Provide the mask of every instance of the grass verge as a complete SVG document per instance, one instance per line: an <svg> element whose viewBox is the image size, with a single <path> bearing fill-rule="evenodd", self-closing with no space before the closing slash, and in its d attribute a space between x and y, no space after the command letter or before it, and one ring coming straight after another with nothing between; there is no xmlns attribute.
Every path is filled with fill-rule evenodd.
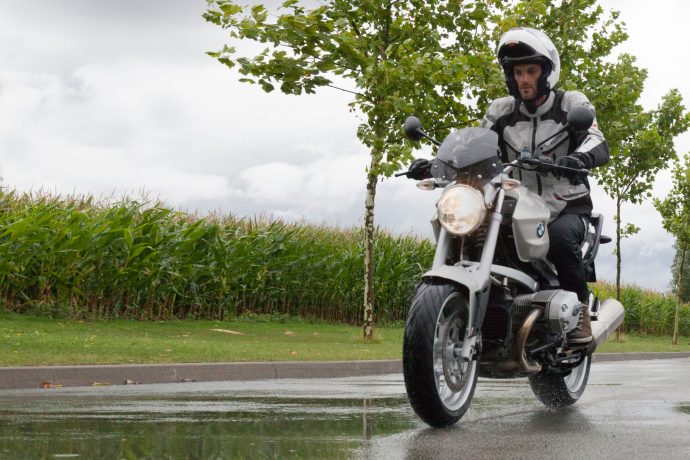
<svg viewBox="0 0 690 460"><path fill-rule="evenodd" d="M176 321L154 322L127 320L99 321L66 321L0 312L0 366L106 364L213 362L319 360L349 360L394 359L401 357L402 327L377 328L373 342L364 343L359 327L287 321L283 323L246 321Z"/></svg>
<svg viewBox="0 0 690 460"><path fill-rule="evenodd" d="M620 341L616 341L614 333L609 339L598 351L602 353L646 352L690 352L690 337L679 336L677 346L672 345L672 340L671 336L652 336L632 334L628 334L623 336Z"/></svg>
<svg viewBox="0 0 690 460"><path fill-rule="evenodd" d="M2 312L0 316L0 366L161 363L210 362L366 360L401 359L402 327L377 327L374 342L363 343L360 328L350 326L306 323L294 320L282 322L264 322L253 320L223 321L176 321L154 322L126 320L100 321L66 321ZM603 352L631 352L690 351L690 337L680 337L678 346L672 346L670 337L627 335L623 341L617 342L611 339L598 351Z"/></svg>

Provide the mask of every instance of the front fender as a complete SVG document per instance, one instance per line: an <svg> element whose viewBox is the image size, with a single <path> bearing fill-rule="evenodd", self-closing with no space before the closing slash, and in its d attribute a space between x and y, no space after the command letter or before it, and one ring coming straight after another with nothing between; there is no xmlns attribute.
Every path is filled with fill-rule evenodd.
<svg viewBox="0 0 690 460"><path fill-rule="evenodd" d="M437 278L447 280L455 283L463 287L467 290L470 313L472 319L471 323L478 329L480 329L486 312L488 301L490 284L488 279L483 279L479 273L479 264L475 262L466 262L465 265L443 265L430 270L423 275L424 278ZM495 276L506 277L520 284L531 292L535 292L539 286L536 281L524 273L509 267L497 265L491 265L491 274Z"/></svg>
<svg viewBox="0 0 690 460"><path fill-rule="evenodd" d="M469 309L469 324L474 329L467 332L474 335L474 331L481 329L481 324L483 320L488 298L489 286L488 279L482 280L479 275L468 267L443 265L432 269L424 274L422 278L438 278L451 281L467 289Z"/></svg>
<svg viewBox="0 0 690 460"><path fill-rule="evenodd" d="M483 283L479 278L475 272L470 271L467 267L461 266L455 266L445 265L430 270L423 275L423 278L429 277L445 279L464 286L472 293L480 290L480 288Z"/></svg>

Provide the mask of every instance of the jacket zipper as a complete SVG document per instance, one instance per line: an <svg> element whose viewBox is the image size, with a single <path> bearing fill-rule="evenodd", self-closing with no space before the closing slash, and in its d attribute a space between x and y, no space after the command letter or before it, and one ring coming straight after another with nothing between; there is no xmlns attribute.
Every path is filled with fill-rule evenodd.
<svg viewBox="0 0 690 460"><path fill-rule="evenodd" d="M533 118L532 139L532 146L533 158L536 158L536 138L537 122L537 118L535 117ZM534 171L537 183L537 194L541 196L542 194L542 186L540 177L538 173Z"/></svg>

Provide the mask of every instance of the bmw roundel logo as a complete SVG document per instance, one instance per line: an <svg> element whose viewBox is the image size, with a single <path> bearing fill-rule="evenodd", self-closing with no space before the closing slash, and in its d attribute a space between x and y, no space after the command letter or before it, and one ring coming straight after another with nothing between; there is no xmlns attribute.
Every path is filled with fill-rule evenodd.
<svg viewBox="0 0 690 460"><path fill-rule="evenodd" d="M540 238L544 236L545 232L545 224L544 222L540 222L537 227L537 231L536 232L538 237Z"/></svg>

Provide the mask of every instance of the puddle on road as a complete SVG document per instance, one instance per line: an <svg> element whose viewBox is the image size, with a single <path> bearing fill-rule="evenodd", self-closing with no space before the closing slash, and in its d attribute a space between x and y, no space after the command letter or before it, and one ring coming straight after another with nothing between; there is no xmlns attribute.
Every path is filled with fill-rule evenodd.
<svg viewBox="0 0 690 460"><path fill-rule="evenodd" d="M103 402L74 399L68 401L42 400L29 407L7 407L0 412L0 457L5 458L138 458L346 458L370 439L402 432L417 426L417 421L405 397L394 398L318 400L287 398L256 398L168 399L110 400Z"/></svg>

